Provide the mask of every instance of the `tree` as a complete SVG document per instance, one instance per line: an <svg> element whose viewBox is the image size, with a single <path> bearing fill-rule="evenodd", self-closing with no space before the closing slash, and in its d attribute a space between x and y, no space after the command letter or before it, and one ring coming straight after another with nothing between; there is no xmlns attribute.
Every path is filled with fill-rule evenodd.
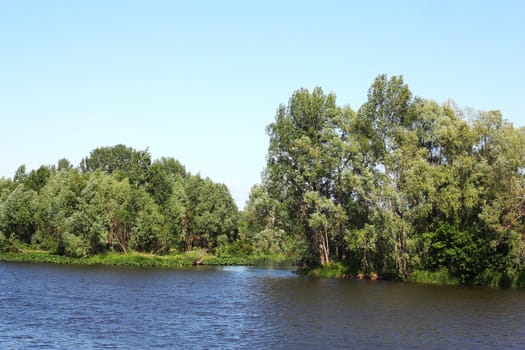
<svg viewBox="0 0 525 350"><path fill-rule="evenodd" d="M24 182L27 187L28 188L38 192L44 187L52 175L50 168L45 166L41 166L35 171L31 171L28 176L24 180Z"/></svg>
<svg viewBox="0 0 525 350"><path fill-rule="evenodd" d="M70 169L64 168L51 177L47 183L41 190L38 197L37 211L35 217L37 224L37 231L33 239L33 243L38 245L41 249L48 249L54 251L60 251L59 245L63 247L63 234L71 232L72 218L73 214L79 209L81 194L86 185L86 176L82 176L76 169Z"/></svg>
<svg viewBox="0 0 525 350"><path fill-rule="evenodd" d="M131 216L122 215L122 212L126 210L126 206L129 202L130 194L131 189L127 179L119 180L112 176L108 176L98 171L89 175L89 178L80 195L78 209L71 216L69 220L68 232L82 238L89 250L90 254L100 253L105 251L115 243L125 251L128 243L123 239L132 225L125 222L119 222L124 218L130 220Z"/></svg>
<svg viewBox="0 0 525 350"><path fill-rule="evenodd" d="M337 182L341 172L340 162L343 157L340 146L342 110L337 107L334 94L325 95L320 88L315 88L311 94L306 88L294 92L287 106L281 105L278 109L275 122L268 126L267 131L270 137L267 166L265 172L264 185L270 197L283 204L290 222L284 229L291 234L301 236L308 248L304 261L308 265L329 264L340 250L335 247L338 243L335 237L342 237L340 233L332 231L341 225L333 223L322 224L318 205L312 205L312 198L317 198L323 206L337 208L338 204L335 197ZM327 220L340 220L344 215L323 217Z"/></svg>
<svg viewBox="0 0 525 350"><path fill-rule="evenodd" d="M173 193L173 185L174 181L173 176L168 173L161 163L156 161L152 164L148 170L147 177L146 188L148 192L153 198L156 204L160 206L164 206L168 204L169 199Z"/></svg>
<svg viewBox="0 0 525 350"><path fill-rule="evenodd" d="M236 238L237 230L238 210L226 186L222 184L215 184L209 178L203 179L199 175L191 176L185 180L183 203L184 211L182 222L182 231L183 243L185 250L189 251L196 247L202 248L212 251L216 249L220 240L219 237L222 236L228 240L232 240Z"/></svg>
<svg viewBox="0 0 525 350"><path fill-rule="evenodd" d="M249 198L243 211L240 216L240 220L239 229L240 239L248 243L254 248L256 252L264 254L279 253L284 253L286 244L293 239L286 239L285 232L282 228L287 221L286 214L281 205L277 200L270 198L264 188L259 185L254 185L250 192Z"/></svg>
<svg viewBox="0 0 525 350"><path fill-rule="evenodd" d="M80 164L80 168L82 172L92 172L98 170L110 175L114 172L120 173L122 178L127 177L131 184L143 184L146 180L147 171L151 163L151 156L148 150L138 151L124 145L120 144L115 146L97 148L90 152L90 156L83 159Z"/></svg>
<svg viewBox="0 0 525 350"><path fill-rule="evenodd" d="M25 165L21 165L17 170L14 175L13 180L16 183L20 183L24 181L27 176L26 171L26 167Z"/></svg>
<svg viewBox="0 0 525 350"><path fill-rule="evenodd" d="M159 253L164 253L169 251L170 245L170 239L168 230L166 228L166 219L162 214L159 207L149 195L142 189L135 190L136 194L133 199L135 203L139 203L140 208L134 216L134 220L131 232L131 245L134 250L141 251Z"/></svg>
<svg viewBox="0 0 525 350"><path fill-rule="evenodd" d="M65 170L69 170L73 168L73 167L69 160L65 158L63 158L59 160L57 164L57 169L58 171Z"/></svg>
<svg viewBox="0 0 525 350"><path fill-rule="evenodd" d="M487 255L487 245L478 241L480 238L470 231L458 231L457 228L445 223L440 225L434 232L425 234L426 244L428 251L425 252L424 259L427 268L431 270L436 271L443 268L447 268L449 272L463 283L472 283L483 271L487 267L483 257Z"/></svg>
<svg viewBox="0 0 525 350"><path fill-rule="evenodd" d="M525 261L525 134L525 128L515 129L508 121L504 120L499 111L482 112L474 121L473 126L477 140L474 150L474 156L484 175L479 178L480 196L477 214L480 221L480 228L491 249L492 263L492 269L501 270L518 270Z"/></svg>
<svg viewBox="0 0 525 350"><path fill-rule="evenodd" d="M5 236L9 238L12 236L29 244L35 231L35 218L37 193L31 189L27 189L23 184L19 184L7 197L4 202L0 204L0 230L4 232Z"/></svg>

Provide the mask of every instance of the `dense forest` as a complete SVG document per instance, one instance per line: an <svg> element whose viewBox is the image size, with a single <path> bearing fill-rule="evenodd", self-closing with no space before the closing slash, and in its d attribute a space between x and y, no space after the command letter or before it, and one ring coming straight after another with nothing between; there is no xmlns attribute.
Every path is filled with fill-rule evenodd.
<svg viewBox="0 0 525 350"><path fill-rule="evenodd" d="M295 260L306 269L322 266L344 266L345 272L385 276L404 280L432 276L469 284L525 286L525 128L516 128L497 111L483 112L458 108L452 101L443 104L413 96L402 77L379 75L369 89L367 101L355 112L350 106L337 106L335 94L326 94L320 89L295 91L287 103L279 106L273 123L268 126L269 144L267 160L261 183L253 187L245 209L239 212L226 186L187 172L183 166L171 157L152 161L148 150L138 151L123 145L95 149L75 168L66 160L60 160L56 166L43 166L28 173L22 165L11 179L0 179L0 241L5 250L21 242L62 255L83 256L109 251L127 252L134 251L162 254L200 249L216 254L281 254Z"/></svg>
<svg viewBox="0 0 525 350"><path fill-rule="evenodd" d="M172 158L163 158L153 161L148 151L138 151L123 145L111 147L96 148L75 168L65 159L60 160L57 166L42 166L28 174L22 165L12 179L1 179L0 184L0 240L28 244L63 255L78 257L111 251L124 252L135 251L165 254L173 250L189 251L195 248L213 251L237 239L238 210L226 186L187 172L182 164ZM12 245L3 243L9 249L13 249Z"/></svg>

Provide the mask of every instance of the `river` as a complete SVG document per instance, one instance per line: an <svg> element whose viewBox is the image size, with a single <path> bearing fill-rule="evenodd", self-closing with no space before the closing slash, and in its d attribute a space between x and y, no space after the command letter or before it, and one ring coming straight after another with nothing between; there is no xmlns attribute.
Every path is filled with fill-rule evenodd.
<svg viewBox="0 0 525 350"><path fill-rule="evenodd" d="M415 285L380 281L335 280L297 276L291 270L244 267L196 267L172 270L5 263L0 263L0 349L189 349L212 348L272 349L410 348L439 349L525 348L525 292L520 290Z"/></svg>

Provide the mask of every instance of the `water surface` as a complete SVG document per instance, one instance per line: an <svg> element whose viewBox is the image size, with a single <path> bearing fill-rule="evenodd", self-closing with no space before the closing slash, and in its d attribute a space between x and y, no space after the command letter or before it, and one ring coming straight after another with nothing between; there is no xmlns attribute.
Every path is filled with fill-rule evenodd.
<svg viewBox="0 0 525 350"><path fill-rule="evenodd" d="M297 276L289 270L242 267L195 267L177 270L18 264L0 263L0 349L71 349L234 348L283 349L386 348L446 348L469 349L492 348L525 348L525 291L459 287L430 286L373 281L335 280Z"/></svg>

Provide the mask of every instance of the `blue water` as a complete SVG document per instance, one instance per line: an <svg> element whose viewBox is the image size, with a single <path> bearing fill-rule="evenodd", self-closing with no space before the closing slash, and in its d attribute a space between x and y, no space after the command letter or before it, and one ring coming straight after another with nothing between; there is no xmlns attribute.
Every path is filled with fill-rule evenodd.
<svg viewBox="0 0 525 350"><path fill-rule="evenodd" d="M66 266L0 263L0 349L165 349L236 348L249 349L420 348L451 349L510 348L525 349L525 295L523 291L476 288L427 286L374 281L334 280L300 277L288 270L240 267L195 267L177 270Z"/></svg>

